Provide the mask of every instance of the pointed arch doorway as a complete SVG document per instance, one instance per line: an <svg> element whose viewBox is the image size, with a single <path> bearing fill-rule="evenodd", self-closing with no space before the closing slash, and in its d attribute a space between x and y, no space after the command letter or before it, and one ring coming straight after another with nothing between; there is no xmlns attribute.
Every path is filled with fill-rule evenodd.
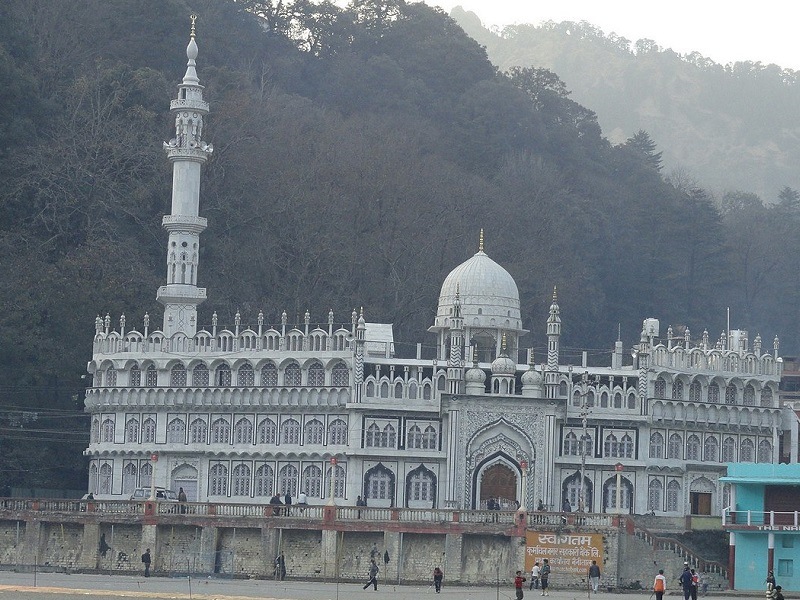
<svg viewBox="0 0 800 600"><path fill-rule="evenodd" d="M499 502L501 507L505 509L514 507L514 503L517 497L518 487L517 473L509 466L502 462L498 462L485 468L480 475L480 492L479 501L481 509L486 509L488 500L493 499Z"/></svg>

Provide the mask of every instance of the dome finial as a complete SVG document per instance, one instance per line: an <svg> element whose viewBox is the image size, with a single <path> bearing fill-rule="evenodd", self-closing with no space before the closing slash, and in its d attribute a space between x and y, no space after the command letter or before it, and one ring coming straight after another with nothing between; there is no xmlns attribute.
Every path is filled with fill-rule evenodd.
<svg viewBox="0 0 800 600"><path fill-rule="evenodd" d="M197 14L192 14L190 15L191 25L191 30L190 35L191 39L195 39L195 23L197 18Z"/></svg>
<svg viewBox="0 0 800 600"><path fill-rule="evenodd" d="M557 303L557 286L554 285L553 294L553 303Z"/></svg>
<svg viewBox="0 0 800 600"><path fill-rule="evenodd" d="M504 356L507 354L507 343L506 332L504 331L502 335L501 346L501 355Z"/></svg>
<svg viewBox="0 0 800 600"><path fill-rule="evenodd" d="M480 229L479 246L479 252L484 252L484 232L483 228Z"/></svg>

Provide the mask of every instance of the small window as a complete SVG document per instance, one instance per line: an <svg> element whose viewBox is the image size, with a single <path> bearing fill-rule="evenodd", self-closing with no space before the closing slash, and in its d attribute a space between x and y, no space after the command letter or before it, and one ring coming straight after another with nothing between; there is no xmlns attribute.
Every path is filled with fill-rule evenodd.
<svg viewBox="0 0 800 600"><path fill-rule="evenodd" d="M794 537L790 535L782 535L781 538L782 542L781 544L783 548L794 548Z"/></svg>
<svg viewBox="0 0 800 600"><path fill-rule="evenodd" d="M793 577L793 559L779 559L778 562L777 577Z"/></svg>

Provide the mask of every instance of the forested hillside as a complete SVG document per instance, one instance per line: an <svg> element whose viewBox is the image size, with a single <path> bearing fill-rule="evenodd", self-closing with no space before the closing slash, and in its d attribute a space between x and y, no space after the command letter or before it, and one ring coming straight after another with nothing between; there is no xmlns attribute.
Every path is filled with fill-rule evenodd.
<svg viewBox="0 0 800 600"><path fill-rule="evenodd" d="M716 194L729 190L742 190L760 195L766 202L775 202L782 187L800 188L800 73L772 64L745 61L727 65L718 64L696 52L682 56L650 39L629 40L585 22L547 22L539 25L519 24L495 32L484 28L475 14L456 7L451 14L470 36L486 47L490 59L503 71L515 66L547 68L557 73L573 93L573 99L596 112L603 130L612 141L620 142L641 129L646 130L662 149L666 172L676 169L689 174Z"/></svg>
<svg viewBox="0 0 800 600"><path fill-rule="evenodd" d="M156 324L162 319L154 291L164 279L166 233L160 228L161 216L169 212L171 171L160 144L172 136L169 103L184 72L190 12L198 13L199 75L212 109L204 136L216 149L204 173L200 210L210 223L201 240L199 284L208 288L208 300L200 308L204 327L215 310L221 327L240 309L243 324L253 323L259 310L274 324L285 309L293 322L307 310L320 321L331 308L340 316L363 304L369 321L395 322L399 349L428 338L441 282L450 269L476 252L479 228L485 228L487 253L510 270L519 285L528 344L543 357L545 320L553 286L558 285L567 348L610 349L620 324L626 346L636 342L643 317L656 316L666 325L688 325L697 339L706 326L715 340L725 325L725 308L730 305L734 325L763 335L766 348L779 333L785 353L798 350L798 283L791 265L800 248L798 194L786 188L782 202L767 210L756 197L732 193L718 209L707 192L688 182L664 181L659 150L644 131L617 145L605 138L594 113L575 102L558 75L544 69L518 69L503 75L451 18L424 5L392 0L354 0L348 10L307 1L233 0L8 0L0 4L0 372L0 451L4 457L0 492L12 485L73 486L86 478L81 452L88 440L88 423L73 416L82 406L83 372L90 357L95 315L126 313L128 327L140 327L145 311Z"/></svg>

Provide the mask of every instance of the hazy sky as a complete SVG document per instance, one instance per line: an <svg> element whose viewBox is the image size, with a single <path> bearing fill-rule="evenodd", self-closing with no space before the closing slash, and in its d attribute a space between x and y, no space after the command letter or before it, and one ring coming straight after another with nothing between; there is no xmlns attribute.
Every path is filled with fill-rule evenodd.
<svg viewBox="0 0 800 600"><path fill-rule="evenodd" d="M502 25L520 23L539 23L543 21L587 21L600 27L606 34L614 32L633 41L642 38L651 38L660 46L684 54L695 50L719 63L741 60L761 61L800 70L800 43L797 32L800 4L795 0L763 0L748 3L717 0L672 0L668 2L646 2L641 0L461 0L424 0L429 4L439 6L447 12L459 5L477 14L486 25Z"/></svg>

